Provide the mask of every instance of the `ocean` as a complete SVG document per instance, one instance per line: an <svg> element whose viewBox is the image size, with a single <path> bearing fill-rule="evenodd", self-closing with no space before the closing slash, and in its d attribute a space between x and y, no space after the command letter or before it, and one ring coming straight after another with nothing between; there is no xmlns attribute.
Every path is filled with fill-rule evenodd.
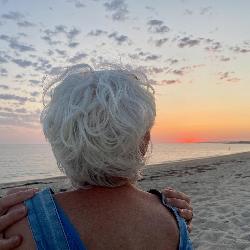
<svg viewBox="0 0 250 250"><path fill-rule="evenodd" d="M48 144L0 144L0 184L12 182L46 178L64 175L59 170L50 147ZM152 152L146 164L156 164L174 161L178 161L188 159L204 158L204 157L224 155L235 153L250 151L250 144L234 144L212 143L196 143L182 144L154 144L152 148Z"/></svg>

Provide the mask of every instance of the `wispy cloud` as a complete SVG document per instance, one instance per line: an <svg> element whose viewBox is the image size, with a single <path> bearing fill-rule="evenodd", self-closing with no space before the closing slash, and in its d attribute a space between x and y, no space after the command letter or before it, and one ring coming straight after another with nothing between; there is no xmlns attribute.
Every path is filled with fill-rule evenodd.
<svg viewBox="0 0 250 250"><path fill-rule="evenodd" d="M104 6L107 12L111 12L112 14L112 16L111 16L114 21L123 21L127 19L128 18L128 14L129 12L127 6L127 2L126 4L125 0L112 0L104 3Z"/></svg>
<svg viewBox="0 0 250 250"><path fill-rule="evenodd" d="M19 66L23 68L25 68L33 65L33 62L28 60L23 59L25 60L19 59L12 59L12 63L13 62Z"/></svg>
<svg viewBox="0 0 250 250"><path fill-rule="evenodd" d="M29 83L36 85L40 83L41 83L41 81L32 79L28 81L31 82Z"/></svg>
<svg viewBox="0 0 250 250"><path fill-rule="evenodd" d="M8 73L7 69L3 68L0 68L0 76L6 77L8 74Z"/></svg>
<svg viewBox="0 0 250 250"><path fill-rule="evenodd" d="M5 89L3 90L8 90L9 88L9 86L1 84L0 83L0 88Z"/></svg>
<svg viewBox="0 0 250 250"><path fill-rule="evenodd" d="M8 36L9 35L2 35L4 34L0 35L0 40L2 40L8 42L9 47L20 52L24 52L35 51L35 49L32 45L28 44L25 44L18 41L17 38Z"/></svg>
<svg viewBox="0 0 250 250"><path fill-rule="evenodd" d="M80 30L74 27L69 29L69 28L64 25L57 25L53 28L55 29L47 29L43 30L44 35L40 37L50 45L56 45L62 43L60 40L52 39L52 36L54 39L57 35L62 34L67 38L69 46L71 44L70 48L79 45L73 42L73 41L81 32Z"/></svg>
<svg viewBox="0 0 250 250"><path fill-rule="evenodd" d="M184 15L192 15L193 14L193 10L187 9L184 10Z"/></svg>
<svg viewBox="0 0 250 250"><path fill-rule="evenodd" d="M219 60L223 62L227 62L231 60L230 57L221 56L220 55Z"/></svg>
<svg viewBox="0 0 250 250"><path fill-rule="evenodd" d="M208 7L204 7L200 9L200 15L211 15L212 13L212 7L210 6L206 6Z"/></svg>
<svg viewBox="0 0 250 250"><path fill-rule="evenodd" d="M120 45L126 42L129 42L129 40L128 36L124 35L119 35L118 32L114 32L110 34L109 33L108 37L111 38L115 41L116 41L117 44Z"/></svg>
<svg viewBox="0 0 250 250"><path fill-rule="evenodd" d="M179 48L192 47L200 44L200 39L195 39L191 37L186 36L184 37L180 39L179 38L178 45Z"/></svg>
<svg viewBox="0 0 250 250"><path fill-rule="evenodd" d="M0 111L0 124L3 125L17 126L28 127L37 127L39 124L39 113L41 112L35 111L30 111L24 108L14 108L16 109L10 108L1 108L0 110L4 110L7 112Z"/></svg>
<svg viewBox="0 0 250 250"><path fill-rule="evenodd" d="M99 29L95 29L97 30L92 30L87 34L90 36L98 36L105 35L109 32Z"/></svg>
<svg viewBox="0 0 250 250"><path fill-rule="evenodd" d="M76 53L73 57L72 56L69 60L70 63L75 63L73 64L78 63L83 59L85 59L88 55L85 53L83 52L79 53L80 52Z"/></svg>
<svg viewBox="0 0 250 250"><path fill-rule="evenodd" d="M146 61L153 61L157 60L161 58L161 55L154 54L149 52L139 51L138 53L130 54L129 55L130 58L135 60Z"/></svg>
<svg viewBox="0 0 250 250"><path fill-rule="evenodd" d="M12 94L0 94L0 100L15 101L16 101L20 103L24 103L29 100L28 99L27 97L19 96Z"/></svg>
<svg viewBox="0 0 250 250"><path fill-rule="evenodd" d="M164 25L164 22L160 20L156 19L151 19L153 20L149 20L147 24L148 26L148 31L154 33L165 33L169 31L170 30L168 26Z"/></svg>
<svg viewBox="0 0 250 250"><path fill-rule="evenodd" d="M3 14L0 16L4 19L18 21L23 18L24 18L24 15L22 13L15 11L11 11L8 13Z"/></svg>
<svg viewBox="0 0 250 250"><path fill-rule="evenodd" d="M76 8L83 8L87 6L82 2L84 1L76 0L67 0L67 2L73 3Z"/></svg>
<svg viewBox="0 0 250 250"><path fill-rule="evenodd" d="M232 72L227 71L225 72L220 72L218 73L219 79L220 80L224 81L222 82L236 83L240 81L240 78L234 76L235 72L231 71Z"/></svg>
<svg viewBox="0 0 250 250"><path fill-rule="evenodd" d="M248 48L237 46L232 46L234 47L230 47L230 51L231 49L233 52L240 53L244 53L242 54L246 53L249 53L250 52L250 48Z"/></svg>
<svg viewBox="0 0 250 250"><path fill-rule="evenodd" d="M204 40L208 43L208 46L205 47L205 51L206 50L210 52L216 52L221 51L222 47L222 44L220 42L212 40L213 39L208 39Z"/></svg>
<svg viewBox="0 0 250 250"><path fill-rule="evenodd" d="M25 21L16 22L18 23L16 24L20 27L31 27L35 26L35 24L25 20Z"/></svg>
<svg viewBox="0 0 250 250"><path fill-rule="evenodd" d="M152 54L150 55L149 55L145 57L145 61L154 61L159 59L160 57L161 59L161 55Z"/></svg>
<svg viewBox="0 0 250 250"><path fill-rule="evenodd" d="M77 42L69 42L68 45L68 47L73 48L75 48L81 43Z"/></svg>
<svg viewBox="0 0 250 250"><path fill-rule="evenodd" d="M165 84L170 85L180 83L180 80L176 79L165 79L160 82L163 84Z"/></svg>
<svg viewBox="0 0 250 250"><path fill-rule="evenodd" d="M160 47L168 41L168 38L160 38L162 39L158 39L153 42L155 42L155 46L158 47Z"/></svg>

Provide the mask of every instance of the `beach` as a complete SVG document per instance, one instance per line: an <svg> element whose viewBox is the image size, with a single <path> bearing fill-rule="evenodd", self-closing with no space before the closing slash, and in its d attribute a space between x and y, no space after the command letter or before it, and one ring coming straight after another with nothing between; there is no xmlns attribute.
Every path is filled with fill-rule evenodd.
<svg viewBox="0 0 250 250"><path fill-rule="evenodd" d="M237 250L246 249L250 249L250 152L236 154L183 161L147 166L143 172L143 179L138 182L138 186L145 190L155 188L160 190L167 186L172 187L187 194L191 197L194 211L193 230L190 236L193 242L194 249L207 250L205 249L216 250L228 250L232 249ZM52 187L56 192L70 189L70 183L63 177L0 184L0 196L3 196L8 189L15 187L35 187L42 188L48 186Z"/></svg>

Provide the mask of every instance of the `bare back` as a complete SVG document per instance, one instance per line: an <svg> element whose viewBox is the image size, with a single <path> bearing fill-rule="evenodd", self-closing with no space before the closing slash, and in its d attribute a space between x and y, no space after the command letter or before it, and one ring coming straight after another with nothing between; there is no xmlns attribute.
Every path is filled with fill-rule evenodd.
<svg viewBox="0 0 250 250"><path fill-rule="evenodd" d="M56 194L55 197L57 201L71 220L78 232L87 249L93 250L112 249L141 249L174 250L178 248L179 236L178 227L174 218L168 210L161 204L156 196L141 191L130 185L117 188L102 188L98 187L88 190L66 192ZM17 249L35 249L35 244L28 226L27 220L25 219L10 228L6 233L6 237L21 232L24 237L24 243Z"/></svg>

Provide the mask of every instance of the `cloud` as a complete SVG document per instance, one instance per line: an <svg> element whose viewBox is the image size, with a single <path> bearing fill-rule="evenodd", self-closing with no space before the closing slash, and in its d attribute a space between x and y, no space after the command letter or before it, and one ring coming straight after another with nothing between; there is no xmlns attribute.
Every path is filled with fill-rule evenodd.
<svg viewBox="0 0 250 250"><path fill-rule="evenodd" d="M8 109L5 108L0 110L5 110L8 112L0 112L0 124L3 125L17 126L30 127L37 127L37 126L39 123L39 113L35 111L36 112L28 112L28 110L24 108Z"/></svg>
<svg viewBox="0 0 250 250"><path fill-rule="evenodd" d="M168 38L163 38L161 39L155 40L154 43L155 41L155 46L158 47L160 47L168 41Z"/></svg>
<svg viewBox="0 0 250 250"><path fill-rule="evenodd" d="M53 40L52 37L56 37L57 35L61 34L65 35L68 40L69 43L72 43L72 41L75 37L81 33L82 32L78 29L74 27L70 29L64 25L57 25L53 28L55 29L45 29L43 32L45 35L41 37L44 40L50 45L54 45L62 43L58 40Z"/></svg>
<svg viewBox="0 0 250 250"><path fill-rule="evenodd" d="M181 48L188 47L192 47L200 44L200 39L193 39L190 37L185 37L181 38L178 42L178 47Z"/></svg>
<svg viewBox="0 0 250 250"><path fill-rule="evenodd" d="M68 0L67 2L73 3L76 8L83 8L87 6L82 2L83 1L78 0Z"/></svg>
<svg viewBox="0 0 250 250"><path fill-rule="evenodd" d="M20 32L18 34L19 37L27 37L28 35L26 33Z"/></svg>
<svg viewBox="0 0 250 250"><path fill-rule="evenodd" d="M24 21L26 20L19 22L17 22L17 25L20 27L31 27L35 26L35 24L28 21Z"/></svg>
<svg viewBox="0 0 250 250"><path fill-rule="evenodd" d="M34 91L29 94L34 97L40 96L39 95L40 93L38 91Z"/></svg>
<svg viewBox="0 0 250 250"><path fill-rule="evenodd" d="M123 21L127 19L128 18L127 16L129 12L128 13L127 4L126 5L125 0L112 0L107 2L106 3L105 1L104 6L106 10L107 11L112 13L112 19L115 21Z"/></svg>
<svg viewBox="0 0 250 250"><path fill-rule="evenodd" d="M10 88L6 85L0 84L0 88L7 90Z"/></svg>
<svg viewBox="0 0 250 250"><path fill-rule="evenodd" d="M193 13L193 11L189 9L185 9L184 11L184 15L192 15Z"/></svg>
<svg viewBox="0 0 250 250"><path fill-rule="evenodd" d="M162 84L166 84L170 85L173 84L180 83L180 80L176 79L170 79L172 80L169 79L167 80L162 80L161 82Z"/></svg>
<svg viewBox="0 0 250 250"><path fill-rule="evenodd" d="M49 45L53 46L54 45L61 44L61 41L55 40L51 40L53 39L49 36L51 35L44 35L46 36L42 36L41 39L42 39L48 43Z"/></svg>
<svg viewBox="0 0 250 250"><path fill-rule="evenodd" d="M0 68L0 76L6 77L8 75L8 71L5 69L4 68Z"/></svg>
<svg viewBox="0 0 250 250"><path fill-rule="evenodd" d="M221 56L220 59L220 61L225 62L230 61L230 58L228 57Z"/></svg>
<svg viewBox="0 0 250 250"><path fill-rule="evenodd" d="M206 41L209 41L210 40L210 41L209 44L210 42L209 46L205 47L205 51L206 50L210 52L216 52L221 51L222 47L221 43L220 42L212 41L211 40L211 39L207 39Z"/></svg>
<svg viewBox="0 0 250 250"><path fill-rule="evenodd" d="M172 73L177 75L182 76L184 75L184 70L182 69L176 70L176 69L172 71Z"/></svg>
<svg viewBox="0 0 250 250"><path fill-rule="evenodd" d="M23 104L24 103L29 100L27 99L29 98L25 97L19 96L11 94L0 94L0 100L16 101Z"/></svg>
<svg viewBox="0 0 250 250"><path fill-rule="evenodd" d="M10 12L6 14L2 14L2 16L0 16L4 19L17 21L23 18L25 16L19 12L11 11Z"/></svg>
<svg viewBox="0 0 250 250"><path fill-rule="evenodd" d="M22 44L17 41L18 40L12 39L9 44L9 47L13 48L11 49L16 49L17 51L22 52L35 51L34 47L32 45Z"/></svg>
<svg viewBox="0 0 250 250"><path fill-rule="evenodd" d="M167 67L157 67L143 66L139 66L141 67L137 67L137 70L141 71L148 75L157 74L167 72L165 71L169 68Z"/></svg>
<svg viewBox="0 0 250 250"><path fill-rule="evenodd" d="M24 75L18 74L14 77L17 79L22 79L24 77L22 76Z"/></svg>
<svg viewBox="0 0 250 250"><path fill-rule="evenodd" d="M32 65L34 66L36 71L45 71L51 68L53 66L50 63L50 61L44 58L40 57L38 57L37 61Z"/></svg>
<svg viewBox="0 0 250 250"><path fill-rule="evenodd" d="M68 42L68 47L73 48L77 47L79 44L78 42L70 42L69 44Z"/></svg>
<svg viewBox="0 0 250 250"><path fill-rule="evenodd" d="M18 108L14 110L14 112L21 113L27 113L27 109L23 108Z"/></svg>
<svg viewBox="0 0 250 250"><path fill-rule="evenodd" d="M77 53L76 55L69 59L70 64L71 63L75 63L73 64L77 63L88 56L86 53L82 52L83 53Z"/></svg>
<svg viewBox="0 0 250 250"><path fill-rule="evenodd" d="M148 24L148 31L154 33L165 33L169 31L170 30L168 26L164 25L164 22L160 20L154 19L150 20L149 20L147 24Z"/></svg>
<svg viewBox="0 0 250 250"><path fill-rule="evenodd" d="M148 52L140 51L140 52L132 54L127 55L132 59L135 60L148 61L152 61L157 60L162 57L159 55L153 54Z"/></svg>
<svg viewBox="0 0 250 250"><path fill-rule="evenodd" d="M212 7L210 6L206 6L208 7L204 7L200 9L200 15L207 15L205 14L210 15L212 14Z"/></svg>
<svg viewBox="0 0 250 250"><path fill-rule="evenodd" d="M118 35L118 33L116 32L114 32L110 34L109 33L108 37L113 39L113 40L117 42L118 45L120 45L124 43L124 42L128 42L129 38L128 40L128 36L124 35Z"/></svg>
<svg viewBox="0 0 250 250"><path fill-rule="evenodd" d="M23 68L25 68L33 65L33 62L27 60L17 59L12 59L12 63L13 62L19 66Z"/></svg>
<svg viewBox="0 0 250 250"><path fill-rule="evenodd" d="M7 63L8 62L5 57L0 54L0 64L5 63Z"/></svg>
<svg viewBox="0 0 250 250"><path fill-rule="evenodd" d="M2 40L8 42L9 47L16 50L20 52L24 52L35 51L34 47L32 45L24 44L20 43L17 39L17 38L6 36L8 35L0 35L0 40Z"/></svg>
<svg viewBox="0 0 250 250"><path fill-rule="evenodd" d="M107 31L106 31L99 29L95 29L97 30L92 30L87 34L90 36L98 36L107 34Z"/></svg>
<svg viewBox="0 0 250 250"><path fill-rule="evenodd" d="M170 58L169 58L165 61L167 61L172 65L177 63L180 61L178 59Z"/></svg>
<svg viewBox="0 0 250 250"><path fill-rule="evenodd" d="M78 35L82 32L81 31L75 28L70 29L68 32L66 30L65 34L68 38L68 39L72 40L73 39Z"/></svg>
<svg viewBox="0 0 250 250"><path fill-rule="evenodd" d="M219 79L220 80L225 81L223 82L236 83L240 81L240 78L234 76L234 72L233 71L231 72L220 72L218 73Z"/></svg>
<svg viewBox="0 0 250 250"><path fill-rule="evenodd" d="M146 56L145 61L154 61L160 59L158 58L162 58L160 57L162 56L153 54L151 55Z"/></svg>
<svg viewBox="0 0 250 250"><path fill-rule="evenodd" d="M0 40L3 40L8 42L10 39L10 37L6 35L2 35L4 34L0 35Z"/></svg>
<svg viewBox="0 0 250 250"><path fill-rule="evenodd" d="M55 51L61 56L65 56L63 57L67 56L67 51L65 50L55 49Z"/></svg>
<svg viewBox="0 0 250 250"><path fill-rule="evenodd" d="M41 83L41 81L32 79L33 80L29 80L30 83L33 84L37 85L37 84Z"/></svg>
<svg viewBox="0 0 250 250"><path fill-rule="evenodd" d="M230 51L231 49L233 52L240 53L244 53L242 54L246 53L249 53L250 51L250 49L241 47L239 46L233 46L235 47L230 47Z"/></svg>
<svg viewBox="0 0 250 250"><path fill-rule="evenodd" d="M155 8L151 6L145 6L145 9L149 10L151 12L155 11Z"/></svg>

